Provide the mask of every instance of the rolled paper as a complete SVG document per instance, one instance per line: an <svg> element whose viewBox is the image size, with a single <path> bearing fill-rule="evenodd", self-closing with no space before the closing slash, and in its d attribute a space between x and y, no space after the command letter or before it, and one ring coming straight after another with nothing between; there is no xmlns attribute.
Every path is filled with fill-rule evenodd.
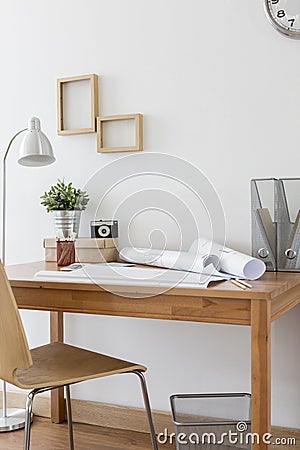
<svg viewBox="0 0 300 450"><path fill-rule="evenodd" d="M189 252L193 254L205 253L206 254L212 251L219 261L219 268L220 272L224 272L239 278L243 278L253 280L260 278L264 273L266 269L266 265L263 261L245 254L221 245L202 238L199 238L193 242Z"/></svg>
<svg viewBox="0 0 300 450"><path fill-rule="evenodd" d="M215 270L218 266L218 256L206 254L198 255L188 252L184 252L165 250L142 248L126 247L120 251L120 257L125 261L154 266L199 273L203 273L208 266L212 265Z"/></svg>
<svg viewBox="0 0 300 450"><path fill-rule="evenodd" d="M218 271L235 277L253 280L260 278L267 269L263 261L240 252L202 238L195 240L188 252L143 248L125 247L120 252L120 257L125 261L172 269L200 273L208 273L208 267L214 270L216 275Z"/></svg>

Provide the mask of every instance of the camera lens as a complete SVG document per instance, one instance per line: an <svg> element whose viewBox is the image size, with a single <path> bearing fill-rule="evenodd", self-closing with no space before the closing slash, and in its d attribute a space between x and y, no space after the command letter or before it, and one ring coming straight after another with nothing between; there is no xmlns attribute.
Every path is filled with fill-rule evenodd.
<svg viewBox="0 0 300 450"><path fill-rule="evenodd" d="M104 225L103 225L98 228L98 233L100 237L106 237L110 232L110 228L108 226Z"/></svg>

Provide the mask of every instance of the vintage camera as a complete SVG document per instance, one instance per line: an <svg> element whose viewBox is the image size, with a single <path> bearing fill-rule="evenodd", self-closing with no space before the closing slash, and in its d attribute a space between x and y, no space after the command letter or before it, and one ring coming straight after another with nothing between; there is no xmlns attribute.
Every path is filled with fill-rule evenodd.
<svg viewBox="0 0 300 450"><path fill-rule="evenodd" d="M91 224L91 237L94 238L117 238L118 236L118 221L116 220L98 220L96 221L92 221Z"/></svg>

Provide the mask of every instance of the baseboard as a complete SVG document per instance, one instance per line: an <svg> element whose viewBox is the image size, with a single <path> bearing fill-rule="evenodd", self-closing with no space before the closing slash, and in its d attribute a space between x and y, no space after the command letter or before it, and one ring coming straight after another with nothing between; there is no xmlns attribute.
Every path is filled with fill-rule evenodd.
<svg viewBox="0 0 300 450"><path fill-rule="evenodd" d="M113 428L143 432L148 432L148 423L144 409L89 401L72 399L72 414L74 422L83 423ZM43 394L35 396L33 407L33 413L38 416L50 418L50 396ZM170 413L161 411L154 411L153 416L156 428L158 432L162 431L166 428L173 433L173 425ZM27 392L23 392L7 391L7 402L10 408L25 408ZM2 399L2 394L0 391L0 403Z"/></svg>
<svg viewBox="0 0 300 450"><path fill-rule="evenodd" d="M144 409L82 400L72 399L72 407L73 421L83 423L112 428L143 432L148 432L148 426ZM159 411L153 410L153 416L157 433L163 433L165 429L172 433L173 431L173 424L170 412ZM272 427L272 433L274 437L285 438L295 438L296 444L292 446L293 450L300 450L300 429L296 429L280 427ZM34 403L33 410L34 414L38 416L50 418L50 397L46 395L36 395ZM9 407L24 408L26 401L26 392L18 392L8 391L7 395L7 399ZM2 393L0 393L0 400L1 402Z"/></svg>

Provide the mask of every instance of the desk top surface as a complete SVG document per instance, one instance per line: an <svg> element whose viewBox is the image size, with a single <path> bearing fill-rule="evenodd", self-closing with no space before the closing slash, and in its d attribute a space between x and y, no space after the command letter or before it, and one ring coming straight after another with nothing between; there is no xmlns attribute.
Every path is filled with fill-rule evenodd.
<svg viewBox="0 0 300 450"><path fill-rule="evenodd" d="M235 286L228 281L214 282L207 288L200 288L174 287L164 292L164 295L175 295L195 297L202 296L209 297L247 299L253 299L257 298L264 299L272 299L277 297L292 289L298 292L300 298L300 273L282 272L267 272L259 280L251 281L252 289L243 290ZM56 264L42 261L28 263L15 265L6 267L8 277L13 288L27 288L68 289L75 290L97 291L105 289L94 283L84 283L46 280L46 281L34 279L35 273L41 270L58 270ZM149 287L146 288L133 286L127 284L121 287L123 293L125 291L129 294L131 290L148 291ZM105 291L109 290L107 285Z"/></svg>

